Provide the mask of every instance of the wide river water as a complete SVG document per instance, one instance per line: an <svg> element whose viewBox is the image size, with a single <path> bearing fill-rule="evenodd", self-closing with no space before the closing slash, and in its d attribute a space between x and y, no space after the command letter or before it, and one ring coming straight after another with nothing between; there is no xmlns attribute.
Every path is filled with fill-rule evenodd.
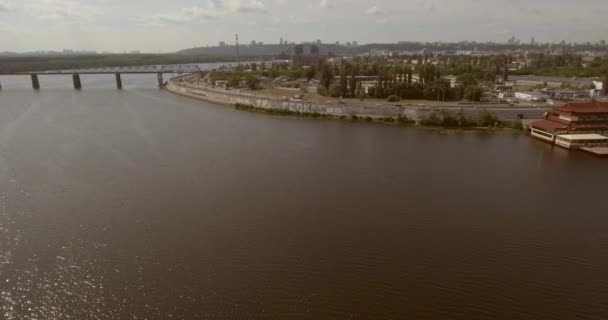
<svg viewBox="0 0 608 320"><path fill-rule="evenodd" d="M116 90L111 76L83 76L83 91L71 90L71 77L41 76L42 91L33 92L26 77L0 77L3 89L0 93L0 319L608 319L608 160L556 148L523 135L504 133L444 133L432 130L330 120L305 120L250 113L178 96L157 89L155 75L123 76L125 90Z"/></svg>

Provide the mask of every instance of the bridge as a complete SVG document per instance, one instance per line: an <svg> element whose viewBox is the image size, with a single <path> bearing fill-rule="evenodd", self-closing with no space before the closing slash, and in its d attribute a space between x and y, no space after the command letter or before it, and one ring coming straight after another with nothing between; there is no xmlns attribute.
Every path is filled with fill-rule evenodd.
<svg viewBox="0 0 608 320"><path fill-rule="evenodd" d="M39 77L46 75L71 75L74 87L78 90L82 89L82 85L80 75L100 75L111 74L115 76L117 89L122 89L122 74L156 74L159 87L163 87L164 83L163 78L163 74L173 74L198 73L203 72L198 65L188 64L183 64L179 65L156 65L136 66L114 67L80 69L62 70L55 70L34 72L12 73L0 73L3 76L31 76L32 86L34 90L40 90L40 84ZM0 83L0 89L2 88Z"/></svg>

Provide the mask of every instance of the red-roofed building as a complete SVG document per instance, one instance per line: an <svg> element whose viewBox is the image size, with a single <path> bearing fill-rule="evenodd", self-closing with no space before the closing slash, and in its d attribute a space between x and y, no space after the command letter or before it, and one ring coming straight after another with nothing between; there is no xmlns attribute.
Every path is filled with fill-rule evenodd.
<svg viewBox="0 0 608 320"><path fill-rule="evenodd" d="M547 141L554 142L557 135L570 134L593 134L608 135L608 103L598 103L593 102L589 103L570 103L563 107L557 107L546 113L545 119L531 123L531 133L533 136Z"/></svg>

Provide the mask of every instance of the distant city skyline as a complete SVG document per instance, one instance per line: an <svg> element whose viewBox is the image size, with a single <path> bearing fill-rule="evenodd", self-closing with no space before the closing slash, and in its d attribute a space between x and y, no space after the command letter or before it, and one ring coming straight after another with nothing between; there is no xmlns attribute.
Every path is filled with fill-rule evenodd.
<svg viewBox="0 0 608 320"><path fill-rule="evenodd" d="M191 47L216 46L223 41L227 45L234 44L234 34L238 32L244 45L252 41L275 44L282 38L291 42L314 41L319 38L325 43L356 41L360 44L371 43L390 43L402 41L441 41L445 42L472 41L507 42L512 37L528 43L560 42L598 42L608 37L608 27L603 21L608 12L608 8L602 0L588 0L584 3L561 0L502 0L317 0L306 2L286 0L175 0L170 2L158 0L0 0L0 51L60 51L64 49L121 52L139 51L146 52L172 52Z"/></svg>

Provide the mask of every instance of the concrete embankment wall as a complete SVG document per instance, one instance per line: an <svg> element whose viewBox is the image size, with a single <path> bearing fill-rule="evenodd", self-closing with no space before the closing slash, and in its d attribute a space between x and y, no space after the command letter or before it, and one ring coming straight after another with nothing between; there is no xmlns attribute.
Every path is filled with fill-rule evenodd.
<svg viewBox="0 0 608 320"><path fill-rule="evenodd" d="M484 109L496 114L501 120L507 120L520 118L529 119L538 119L542 118L546 109L510 108L474 107L429 107L401 105L388 103L384 104L356 105L333 103L324 103L308 101L288 100L260 96L214 88L194 88L182 83L177 78L169 81L166 87L167 90L174 93L220 104L234 105L238 103L265 109L277 109L304 112L315 112L337 116L346 115L370 116L375 118L388 117L397 117L405 114L408 118L418 121L424 119L433 111L445 110L455 116L461 109L466 116L473 119Z"/></svg>

